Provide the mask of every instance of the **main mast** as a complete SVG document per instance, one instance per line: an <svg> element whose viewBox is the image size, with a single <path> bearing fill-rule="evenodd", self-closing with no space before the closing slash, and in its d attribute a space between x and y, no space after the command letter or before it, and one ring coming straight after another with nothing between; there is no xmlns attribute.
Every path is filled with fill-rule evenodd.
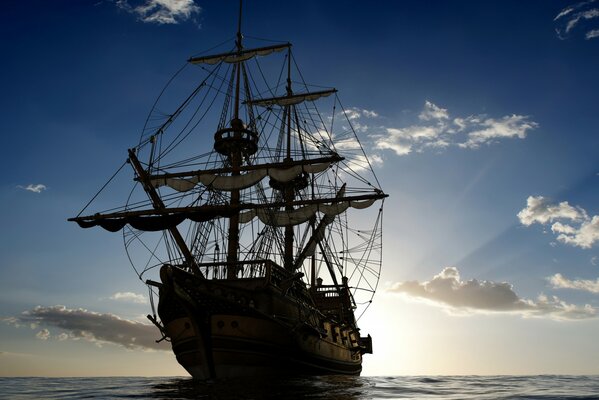
<svg viewBox="0 0 599 400"><path fill-rule="evenodd" d="M285 245L284 250L284 266L286 270L291 271L293 270L293 243L294 237L293 226L289 225L285 227L284 240ZM287 105L285 109L287 129L286 146L286 157L284 162L290 164L294 161L291 156L291 113L292 105ZM293 207L290 203L294 201L295 191L293 185L293 181L286 183L283 188L284 194L284 199L286 203L285 210L289 212L293 212ZM291 79L291 50L289 48L287 58L287 83L286 90L287 96L292 96Z"/></svg>
<svg viewBox="0 0 599 400"><path fill-rule="evenodd" d="M242 61L235 64L235 72L236 76L235 91L234 117L231 123L231 127L233 131L233 144L230 149L229 156L232 170L230 175L237 176L240 174L239 168L242 162L241 155L241 147L237 143L241 138L243 127L243 121L239 118L241 75ZM236 264L238 260L239 238L239 212L235 211L229 220L228 242L227 253L227 278L231 279L235 278L237 271ZM240 0L238 25L236 45L238 57L243 51L242 40L241 26L242 16L242 1ZM237 210L240 202L240 189L231 191L230 204L233 210Z"/></svg>

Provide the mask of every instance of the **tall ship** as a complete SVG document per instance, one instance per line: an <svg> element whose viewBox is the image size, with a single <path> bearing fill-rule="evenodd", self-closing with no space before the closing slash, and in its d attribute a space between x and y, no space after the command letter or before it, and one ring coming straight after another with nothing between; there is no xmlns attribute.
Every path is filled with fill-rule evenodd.
<svg viewBox="0 0 599 400"><path fill-rule="evenodd" d="M157 328L157 340L168 340L178 361L195 379L266 375L286 375L361 374L363 354L372 353L372 338L358 329L358 320L371 303L378 284L382 260L382 218L385 193L381 189L371 163L360 142L355 117L361 110L342 107L336 89L306 84L289 42L271 42L248 45L251 38L241 34L241 4L236 37L211 54L193 55L162 92L149 115L137 145L128 150L127 159L113 177L128 173L131 184L123 196L125 205L99 212L86 212L89 203L77 217L69 218L84 228L99 226L111 232L122 232L126 250L137 274L148 287L152 312L148 317Z"/></svg>

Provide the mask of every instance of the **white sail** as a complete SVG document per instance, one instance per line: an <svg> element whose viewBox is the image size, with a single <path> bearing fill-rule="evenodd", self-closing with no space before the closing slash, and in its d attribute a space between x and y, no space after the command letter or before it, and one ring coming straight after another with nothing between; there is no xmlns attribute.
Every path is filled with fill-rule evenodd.
<svg viewBox="0 0 599 400"><path fill-rule="evenodd" d="M252 209L247 211L239 213L239 223L247 223L253 220L257 215L257 211L256 209Z"/></svg>
<svg viewBox="0 0 599 400"><path fill-rule="evenodd" d="M212 189L227 191L240 190L253 186L261 180L267 175L265 169L258 169L244 174L227 176L212 174L203 174L199 176L199 182Z"/></svg>
<svg viewBox="0 0 599 400"><path fill-rule="evenodd" d="M359 209L364 209L369 207L376 202L377 198L372 198L374 199L369 199L360 201L356 200L350 201L350 205L352 208Z"/></svg>
<svg viewBox="0 0 599 400"><path fill-rule="evenodd" d="M378 199L374 198L361 201L347 201L335 202L331 204L313 204L300 207L291 211L281 210L274 211L266 209L254 209L243 212L239 214L239 223L249 223L257 216L263 224L271 226L280 226L297 225L307 221L319 212L325 214L326 217L334 218L335 216L344 212L350 207L358 209L363 209L371 206Z"/></svg>
<svg viewBox="0 0 599 400"><path fill-rule="evenodd" d="M185 192L193 189L199 182L210 189L226 191L241 190L252 186L256 184L265 177L269 176L279 182L288 182L294 179L303 172L312 173L318 173L327 169L331 164L331 162L325 162L311 165L298 165L288 168L266 168L254 170L241 175L220 175L209 173L204 173L197 176L182 178L154 178L150 180L154 187L167 186L179 192Z"/></svg>
<svg viewBox="0 0 599 400"><path fill-rule="evenodd" d="M157 188L163 186L167 186L177 191L181 192L185 192L193 189L197 185L198 181L198 177L180 178L155 178L151 179L151 184Z"/></svg>
<svg viewBox="0 0 599 400"><path fill-rule="evenodd" d="M242 62L257 56L263 56L289 48L291 45L287 42L286 44L264 47L252 49L244 50L240 52L233 52L201 57L194 57L189 59L188 61L193 64L208 64L213 65L219 63L219 62L234 63Z"/></svg>
<svg viewBox="0 0 599 400"><path fill-rule="evenodd" d="M303 167L303 171L309 173L319 173L329 168L332 163L330 162L323 162L325 163L314 164L304 165Z"/></svg>
<svg viewBox="0 0 599 400"><path fill-rule="evenodd" d="M284 106L293 105L298 104L305 101L314 101L320 98L325 97L337 92L336 88L329 90L296 94L292 95L253 100L246 103L256 106L269 107L273 105Z"/></svg>
<svg viewBox="0 0 599 400"><path fill-rule="evenodd" d="M349 208L351 202L347 201L342 201L344 202L339 202L333 203L330 205L325 204L319 205L319 211L327 215L327 216L331 216L333 217L345 211Z"/></svg>
<svg viewBox="0 0 599 400"><path fill-rule="evenodd" d="M302 171L302 165L298 165L285 169L269 169L268 175L275 180L281 182L288 182L292 180L299 175Z"/></svg>
<svg viewBox="0 0 599 400"><path fill-rule="evenodd" d="M308 205L295 209L292 211L272 211L265 209L257 209L257 215L261 222L267 225L274 226L285 226L301 224L309 220L315 213L317 209L317 205Z"/></svg>

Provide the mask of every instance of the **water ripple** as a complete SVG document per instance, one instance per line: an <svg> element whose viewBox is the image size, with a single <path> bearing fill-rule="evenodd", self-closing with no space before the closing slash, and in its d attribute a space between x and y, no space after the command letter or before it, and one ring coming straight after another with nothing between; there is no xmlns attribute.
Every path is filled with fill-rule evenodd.
<svg viewBox="0 0 599 400"><path fill-rule="evenodd" d="M242 379L220 380L210 383L195 381L190 378L168 377L153 378L141 377L63 378L0 378L0 399L200 399L221 400L244 399L325 399L329 400L344 399L439 399L538 400L562 399L566 400L599 399L599 376L565 376L545 375L541 376L465 376L363 377L332 376L286 379Z"/></svg>

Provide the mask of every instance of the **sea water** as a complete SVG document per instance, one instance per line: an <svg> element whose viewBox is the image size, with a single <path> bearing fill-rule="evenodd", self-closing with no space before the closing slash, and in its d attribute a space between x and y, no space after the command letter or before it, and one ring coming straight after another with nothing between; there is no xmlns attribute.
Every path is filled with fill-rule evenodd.
<svg viewBox="0 0 599 400"><path fill-rule="evenodd" d="M523 399L599 399L599 376L564 376L544 375L540 376L445 376L425 377L421 376L377 377L360 377L332 376L288 379L237 379L200 382L184 377L111 377L89 378L0 378L0 398L5 399L213 399L217 400L240 399Z"/></svg>

